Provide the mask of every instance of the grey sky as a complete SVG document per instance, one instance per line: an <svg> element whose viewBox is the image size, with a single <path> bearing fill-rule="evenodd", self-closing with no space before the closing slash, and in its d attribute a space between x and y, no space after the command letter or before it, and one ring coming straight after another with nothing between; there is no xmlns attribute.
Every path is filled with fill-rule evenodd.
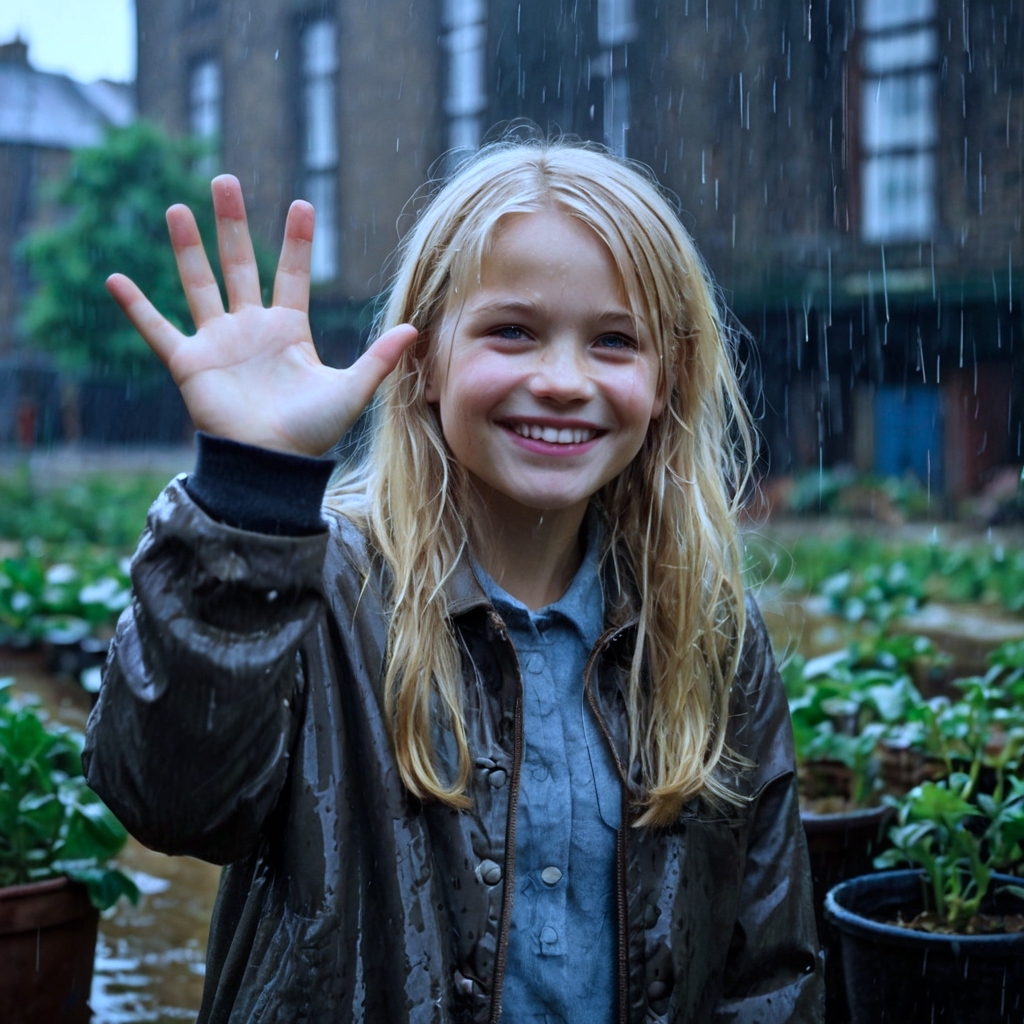
<svg viewBox="0 0 1024 1024"><path fill-rule="evenodd" d="M41 70L65 73L84 81L105 78L117 81L131 81L135 74L135 10L133 0L0 0L0 42L8 42L18 34L29 43L29 58L33 66Z"/></svg>

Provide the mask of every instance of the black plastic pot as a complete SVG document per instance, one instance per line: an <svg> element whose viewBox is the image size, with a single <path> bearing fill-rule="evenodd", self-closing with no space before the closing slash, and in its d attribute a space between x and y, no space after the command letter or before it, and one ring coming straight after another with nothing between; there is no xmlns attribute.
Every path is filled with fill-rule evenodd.
<svg viewBox="0 0 1024 1024"><path fill-rule="evenodd" d="M825 904L826 919L841 933L843 965L852 1024L1024 1024L1024 933L974 936L929 934L886 924L877 919L894 919L899 911L906 919L923 910L923 875L917 870L881 872L843 882L828 893ZM992 899L982 908L992 914L1021 912L1021 900L999 893L1000 886L1020 884L1021 879L997 875L992 880Z"/></svg>
<svg viewBox="0 0 1024 1024"><path fill-rule="evenodd" d="M821 815L801 810L801 817L808 845L813 887L815 912L819 938L825 952L826 1024L846 1024L850 1019L846 1001L839 935L824 918L824 904L827 893L838 883L873 871L873 857L883 849L885 825L894 812L888 806Z"/></svg>

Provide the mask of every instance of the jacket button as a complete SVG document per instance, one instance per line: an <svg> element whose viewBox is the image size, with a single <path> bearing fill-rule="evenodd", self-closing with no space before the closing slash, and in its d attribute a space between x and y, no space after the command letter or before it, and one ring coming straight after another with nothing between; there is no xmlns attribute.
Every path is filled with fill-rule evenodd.
<svg viewBox="0 0 1024 1024"><path fill-rule="evenodd" d="M649 999L656 1001L663 999L668 993L669 987L663 980L655 980L648 985L647 992Z"/></svg>
<svg viewBox="0 0 1024 1024"><path fill-rule="evenodd" d="M497 768L489 772L488 777L489 784L494 788L500 789L505 785L507 778L507 774L505 769Z"/></svg>
<svg viewBox="0 0 1024 1024"><path fill-rule="evenodd" d="M502 869L500 865L488 859L481 862L477 870L478 877L486 884L491 886L496 885L502 880Z"/></svg>
<svg viewBox="0 0 1024 1024"><path fill-rule="evenodd" d="M558 867L550 866L543 869L541 873L541 879L546 885L553 886L558 883L562 877L562 872Z"/></svg>

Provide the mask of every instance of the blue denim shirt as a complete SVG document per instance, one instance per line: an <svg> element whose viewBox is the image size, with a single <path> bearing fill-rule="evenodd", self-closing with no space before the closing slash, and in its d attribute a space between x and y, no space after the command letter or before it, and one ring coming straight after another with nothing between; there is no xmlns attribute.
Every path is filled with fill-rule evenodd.
<svg viewBox="0 0 1024 1024"><path fill-rule="evenodd" d="M615 839L621 820L621 786L610 751L584 693L583 675L587 659L603 628L604 599L598 570L600 539L595 516L589 516L588 549L572 584L560 600L534 613L476 567L483 586L508 628L522 668L524 744L517 819L516 878L503 997L502 1024L612 1024L616 1010Z"/></svg>

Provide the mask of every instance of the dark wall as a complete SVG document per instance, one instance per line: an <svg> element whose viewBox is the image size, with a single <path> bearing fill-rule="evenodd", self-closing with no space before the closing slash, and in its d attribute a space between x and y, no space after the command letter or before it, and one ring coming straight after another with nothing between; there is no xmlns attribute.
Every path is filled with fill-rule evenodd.
<svg viewBox="0 0 1024 1024"><path fill-rule="evenodd" d="M492 0L489 6L487 53L495 55L486 75L491 99L486 118L491 126L522 118L533 122L545 131L569 134L591 141L603 140L603 100L602 79L591 74L591 60L598 54L596 0Z"/></svg>

